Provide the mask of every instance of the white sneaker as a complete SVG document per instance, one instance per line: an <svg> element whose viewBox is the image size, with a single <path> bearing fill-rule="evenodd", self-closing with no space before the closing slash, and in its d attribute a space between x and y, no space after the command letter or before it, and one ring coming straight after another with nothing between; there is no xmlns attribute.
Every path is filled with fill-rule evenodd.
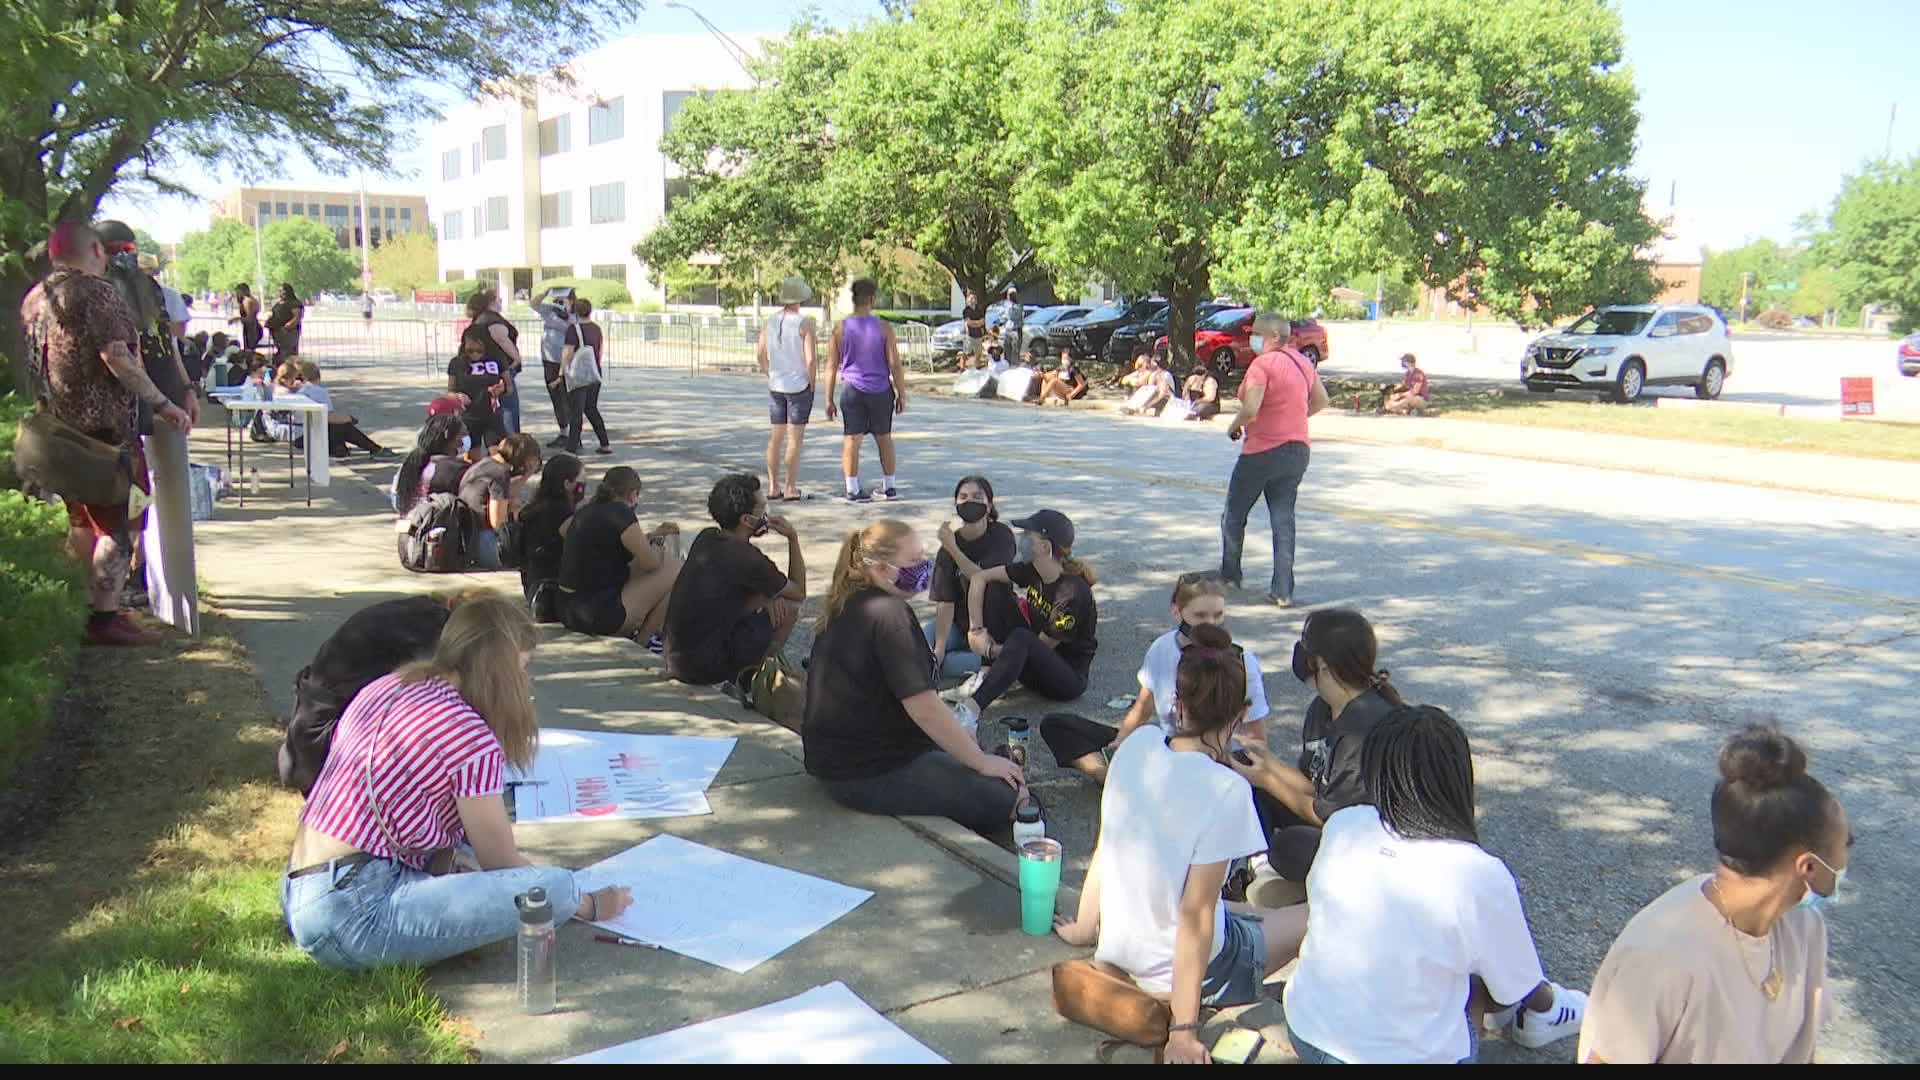
<svg viewBox="0 0 1920 1080"><path fill-rule="evenodd" d="M1543 1014L1521 1009L1514 1020L1512 1036L1516 1042L1529 1048L1540 1048L1580 1032L1589 997L1583 992L1552 984L1555 996L1553 1007Z"/></svg>
<svg viewBox="0 0 1920 1080"><path fill-rule="evenodd" d="M1274 910L1305 903L1307 898L1306 890L1303 884L1285 879L1269 870L1264 872L1256 868L1254 880L1247 886L1246 901L1257 907Z"/></svg>
<svg viewBox="0 0 1920 1080"><path fill-rule="evenodd" d="M940 694L941 698L951 704L957 704L964 699L971 698L983 683L984 679L985 668L971 674L958 685Z"/></svg>
<svg viewBox="0 0 1920 1080"><path fill-rule="evenodd" d="M964 699L952 705L952 709L955 715L967 732L969 736L977 738L977 728L980 717L977 705L970 699Z"/></svg>

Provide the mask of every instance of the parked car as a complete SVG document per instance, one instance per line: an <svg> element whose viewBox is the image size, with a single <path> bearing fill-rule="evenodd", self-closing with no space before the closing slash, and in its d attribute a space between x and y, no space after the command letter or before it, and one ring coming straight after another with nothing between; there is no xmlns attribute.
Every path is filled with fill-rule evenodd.
<svg viewBox="0 0 1920 1080"><path fill-rule="evenodd" d="M395 303L399 301L399 297L397 293L389 289L373 289L369 295L378 303Z"/></svg>
<svg viewBox="0 0 1920 1080"><path fill-rule="evenodd" d="M1908 336L1901 342L1898 353L1898 369L1903 376L1911 377L1920 374L1920 332Z"/></svg>
<svg viewBox="0 0 1920 1080"><path fill-rule="evenodd" d="M1127 363L1139 347L1154 349L1156 354L1164 358L1166 351L1156 347L1165 340L1171 311L1170 304L1142 321L1118 327L1110 336L1103 354L1110 363ZM1196 325L1218 311L1231 305L1209 301L1196 306L1195 317Z"/></svg>
<svg viewBox="0 0 1920 1080"><path fill-rule="evenodd" d="M1082 318L1093 309L1088 305L1056 305L1042 308L1029 314L1024 327L1027 346L1039 345L1043 354L1048 352L1051 341L1049 334L1051 329L1065 321ZM1051 352L1057 356L1058 347L1052 347Z"/></svg>
<svg viewBox="0 0 1920 1080"><path fill-rule="evenodd" d="M1223 307L1197 324L1195 334L1195 354L1198 362L1208 367L1218 379L1225 381L1236 378L1245 371L1255 357L1250 338L1256 310L1250 307ZM1323 362L1328 352L1327 330L1315 319L1292 319L1292 332L1288 343L1316 366ZM1168 347L1167 338L1163 337L1154 346L1163 355Z"/></svg>
<svg viewBox="0 0 1920 1080"><path fill-rule="evenodd" d="M1697 305L1624 305L1595 309L1565 329L1543 335L1528 346L1521 365L1521 380L1530 392L1549 393L1559 389L1598 390L1623 403L1635 401L1647 385L1690 385L1701 400L1718 398L1731 368L1731 347L1726 327L1709 308Z"/></svg>
<svg viewBox="0 0 1920 1080"><path fill-rule="evenodd" d="M1144 298L1129 300L1121 298L1103 304L1079 318L1057 322L1049 331L1047 338L1050 350L1069 348L1077 360L1090 361L1101 357L1113 332L1122 326L1142 322L1165 308L1168 302L1164 299Z"/></svg>
<svg viewBox="0 0 1920 1080"><path fill-rule="evenodd" d="M936 360L948 360L965 351L966 345L966 335L964 319L955 319L938 325L934 330L931 338L933 352Z"/></svg>
<svg viewBox="0 0 1920 1080"><path fill-rule="evenodd" d="M963 352L967 343L964 319L956 319L941 324L934 329L932 336L933 350L936 360L949 360ZM1088 309L1084 307L1062 306L1045 307L1025 305L1027 313L1025 324L1028 341L1032 340L1037 327L1042 327L1064 315L1084 314ZM986 320L989 330L999 329L1008 314L1007 304L1003 301L990 306L986 314Z"/></svg>

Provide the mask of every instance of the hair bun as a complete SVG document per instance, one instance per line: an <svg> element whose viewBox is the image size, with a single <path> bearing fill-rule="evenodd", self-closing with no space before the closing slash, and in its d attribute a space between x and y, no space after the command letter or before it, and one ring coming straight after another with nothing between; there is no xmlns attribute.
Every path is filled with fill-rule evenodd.
<svg viewBox="0 0 1920 1080"><path fill-rule="evenodd" d="M1753 724L1731 737L1719 755L1719 768L1723 780L1730 784L1739 784L1765 791L1788 786L1806 775L1807 757L1803 749L1792 739L1771 725Z"/></svg>
<svg viewBox="0 0 1920 1080"><path fill-rule="evenodd" d="M1197 624L1190 629L1189 636L1194 644L1206 649L1220 649L1229 647L1232 643L1231 635L1224 626L1217 624Z"/></svg>

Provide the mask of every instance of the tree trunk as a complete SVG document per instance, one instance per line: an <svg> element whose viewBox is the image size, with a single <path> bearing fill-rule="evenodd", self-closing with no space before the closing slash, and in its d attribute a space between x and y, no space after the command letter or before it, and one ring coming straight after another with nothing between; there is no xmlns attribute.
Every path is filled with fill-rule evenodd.
<svg viewBox="0 0 1920 1080"><path fill-rule="evenodd" d="M1167 294L1170 302L1167 329L1169 352L1168 367L1182 380L1192 371L1196 363L1195 348L1195 310L1207 285L1208 274L1204 267L1197 271L1177 269Z"/></svg>

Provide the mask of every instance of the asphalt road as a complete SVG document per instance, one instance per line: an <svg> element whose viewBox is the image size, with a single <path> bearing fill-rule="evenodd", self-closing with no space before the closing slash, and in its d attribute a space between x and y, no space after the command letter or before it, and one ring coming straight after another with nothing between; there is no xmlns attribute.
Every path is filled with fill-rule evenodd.
<svg viewBox="0 0 1920 1080"><path fill-rule="evenodd" d="M1307 607L1352 606L1370 616L1382 637L1384 662L1409 700L1442 705L1465 724L1474 745L1485 846L1514 868L1550 976L1584 987L1627 918L1674 882L1712 865L1707 807L1718 745L1744 721L1774 719L1809 747L1815 772L1845 803L1858 839L1844 894L1831 910L1833 1015L1821 1045L1825 1059L1887 1063L1920 1059L1920 1000L1911 971L1920 937L1903 899L1916 875L1916 845L1901 823L1917 818L1911 703L1920 684L1920 514L1914 508L1429 450L1325 443L1316 447L1299 509L1298 609L1282 612L1242 596L1229 611L1233 633L1264 660L1274 748L1293 754L1309 696L1284 667ZM1235 451L1221 428L917 396L898 424L904 502L855 507L824 497L788 507L805 543L811 594L821 596L840 538L870 518L899 516L932 538L958 476L980 470L995 480L1004 517L1052 506L1075 519L1079 554L1099 571L1100 647L1092 690L1069 710L1114 721L1149 641L1172 625L1166 597L1178 572L1218 566L1218 519ZM755 379L619 370L601 398L620 452L587 465L635 464L647 482L641 518L703 525L705 492L722 471L763 469L766 396ZM1050 807L1050 830L1070 853L1069 880L1080 878L1098 826L1098 789L1056 767L1037 739L1029 776ZM432 391L416 367L404 373L341 372L333 393L341 408L373 416L394 445ZM817 410L802 481L821 496L838 489L838 430ZM1247 581L1262 584L1269 566L1263 506L1249 526ZM982 742L1004 738L998 717L1055 709L1021 693L988 715ZM528 398L527 429L547 438L546 404ZM1534 1060L1568 1060L1567 1045ZM878 474L869 442L863 474Z"/></svg>

